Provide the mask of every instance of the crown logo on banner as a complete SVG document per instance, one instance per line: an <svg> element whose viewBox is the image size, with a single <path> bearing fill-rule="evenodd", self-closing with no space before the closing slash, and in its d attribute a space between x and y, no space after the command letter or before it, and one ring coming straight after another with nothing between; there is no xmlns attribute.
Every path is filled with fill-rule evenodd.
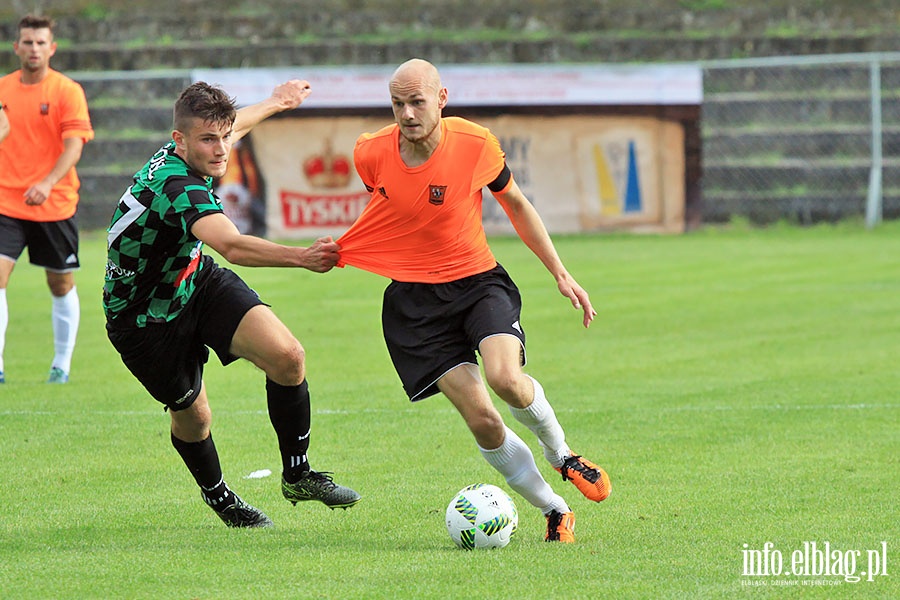
<svg viewBox="0 0 900 600"><path fill-rule="evenodd" d="M303 171L307 179L312 186L318 188L335 188L344 187L348 184L350 177L350 161L346 155L332 153L331 140L326 140L322 153L310 156L302 164Z"/></svg>

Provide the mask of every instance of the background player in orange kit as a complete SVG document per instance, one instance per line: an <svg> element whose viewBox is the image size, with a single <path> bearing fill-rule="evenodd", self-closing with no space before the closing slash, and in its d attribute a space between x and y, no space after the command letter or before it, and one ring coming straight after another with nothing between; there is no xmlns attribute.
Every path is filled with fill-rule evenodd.
<svg viewBox="0 0 900 600"><path fill-rule="evenodd" d="M0 290L0 382L4 381L3 351L9 318L6 289L16 262L27 245L31 263L44 268L52 298L52 320L55 354L50 368L49 383L67 383L80 319L80 306L73 274L79 267L78 250L79 235L75 219L80 183L75 170L84 146L94 135L89 118L86 99L81 85L49 67L49 63L56 50L52 29L54 23L50 18L28 15L18 23L18 40L12 45L21 63L21 69L0 78L0 94L10 126L9 136L0 145Z"/></svg>
<svg viewBox="0 0 900 600"><path fill-rule="evenodd" d="M507 426L493 404L478 367L476 351L482 356L488 386L509 405L513 416L537 435L546 459L592 501L602 501L612 489L605 471L570 450L561 426L539 383L521 370L525 362L525 335L519 321L521 302L519 290L489 249L482 223L482 189L487 185L507 214L520 237L555 278L560 292L582 311L585 328L596 315L586 291L568 274L536 210L515 183L498 140L485 128L463 119L441 116L449 95L435 66L417 58L400 65L388 84L396 123L358 139L354 153L357 171L373 197L359 218L339 240L342 262L392 279L384 294L382 319L384 336L393 362L411 401L442 392L460 412L486 460L505 477L507 483L547 517L546 541L574 542L574 513L541 476L529 447Z"/></svg>

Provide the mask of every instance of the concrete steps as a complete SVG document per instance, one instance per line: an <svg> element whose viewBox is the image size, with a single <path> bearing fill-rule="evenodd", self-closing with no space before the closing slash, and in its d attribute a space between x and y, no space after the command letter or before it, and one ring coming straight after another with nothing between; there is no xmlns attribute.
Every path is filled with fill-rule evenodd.
<svg viewBox="0 0 900 600"><path fill-rule="evenodd" d="M239 39L249 41L306 38L315 39L370 37L377 35L406 36L418 31L435 40L468 32L505 31L526 34L617 33L635 37L671 34L684 38L712 34L750 38L769 37L827 38L864 31L871 35L896 34L896 3L892 0L835 0L825 3L820 0L746 0L739 4L719 2L672 2L668 0L645 0L639 4L626 0L502 0L487 3L482 0L419 0L413 4L406 0L328 0L234 0L224 3L204 3L187 0L51 0L40 4L58 21L57 37L78 45L105 40L126 46L157 40ZM8 40L25 3L15 2L0 7L0 33Z"/></svg>
<svg viewBox="0 0 900 600"><path fill-rule="evenodd" d="M89 170L96 173L129 171L134 172L157 150L170 139L167 133L171 130L171 126L156 133L149 133L138 136L118 139L111 137L101 130L95 139L86 147L79 165L79 173L84 174Z"/></svg>
<svg viewBox="0 0 900 600"><path fill-rule="evenodd" d="M725 196L729 194L740 194L750 196L756 193L770 196L785 193L808 194L812 191L825 195L829 193L862 192L867 188L871 162L866 158L838 160L785 158L766 164L755 164L751 161L738 161L732 164L716 162L704 165L704 191L711 193L720 192ZM900 189L900 158L884 159L883 187ZM765 189L752 191L755 186L761 182L765 183ZM735 182L745 184L743 190L736 189Z"/></svg>
<svg viewBox="0 0 900 600"><path fill-rule="evenodd" d="M756 223L771 223L784 220L802 224L812 224L822 222L835 222L850 218L858 218L866 212L866 193L835 193L821 192L813 194L780 194L772 193L750 194L719 194L714 192L704 195L703 215L705 223L726 223L735 216L742 216ZM900 190L885 190L883 197L883 214L885 219L900 219Z"/></svg>
<svg viewBox="0 0 900 600"><path fill-rule="evenodd" d="M95 139L85 146L78 170L82 184L78 215L80 227L87 229L103 228L107 226L118 199L130 183L132 176L157 149L168 140L172 125L172 106L179 93L191 81L186 71L127 72L68 72L84 88L95 133Z"/></svg>
<svg viewBox="0 0 900 600"><path fill-rule="evenodd" d="M871 167L871 111L869 63L862 63L834 64L729 68L707 68L704 79L705 96L702 117L703 161L703 214L706 221L727 220L730 215L743 215L762 223L786 218L803 222L828 221L865 214ZM900 60L882 65L882 94L883 210L885 218L900 218Z"/></svg>
<svg viewBox="0 0 900 600"><path fill-rule="evenodd" d="M431 38L370 41L339 39L300 41L271 40L253 41L174 41L164 44L146 44L131 48L109 43L92 44L60 49L54 58L55 68L65 71L106 70L124 71L161 69L267 67L283 66L394 64L415 56L426 56L436 63L453 64L481 63L626 62L688 62L758 56L884 52L900 51L900 36L880 37L848 36L814 40L789 38L749 38L738 36L719 36L703 39L691 39L669 35L630 38L586 34L582 35L558 35L544 39L455 40L443 38ZM18 67L15 56L9 53L0 57L0 69L10 71Z"/></svg>
<svg viewBox="0 0 900 600"><path fill-rule="evenodd" d="M800 124L838 125L869 124L871 117L871 103L869 94L857 91L847 93L846 88L838 88L835 92L815 94L810 91L787 94L752 93L709 95L704 98L703 119L720 126L749 128L755 124L764 123L789 126ZM882 97L882 112L885 122L900 122L900 95L895 94Z"/></svg>
<svg viewBox="0 0 900 600"><path fill-rule="evenodd" d="M487 3L480 0L436 1L381 0L363 3L358 0L237 0L216 5L174 0L74 0L45 7L58 21L57 37L61 42L53 66L77 78L85 88L97 137L86 149L79 168L83 183L80 217L84 227L105 227L111 210L137 168L169 137L172 101L189 81L189 68L277 67L314 65L397 64L412 56L424 56L438 63L624 63L717 61L746 57L900 51L895 2L749 1L734 9L689 9L678 3L649 0L639 5L623 0L527 0ZM716 221L737 213L768 221L782 215L812 219L859 213L868 181L868 66L835 64L827 69L783 66L707 69L702 117L705 220ZM882 69L885 159L885 213L900 216L900 184L897 179L900 137L900 64ZM0 7L0 35L13 39L15 21L8 7ZM12 52L0 53L0 68L7 72L19 66Z"/></svg>
<svg viewBox="0 0 900 600"><path fill-rule="evenodd" d="M847 156L868 157L871 150L871 132L867 124L857 126L824 126L820 128L792 128L745 130L713 130L704 139L704 151L709 157L724 156L740 153L740 161L759 157L763 160L773 156L812 156L822 159L842 158ZM882 133L882 143L883 153L887 156L900 156L900 125L885 127Z"/></svg>

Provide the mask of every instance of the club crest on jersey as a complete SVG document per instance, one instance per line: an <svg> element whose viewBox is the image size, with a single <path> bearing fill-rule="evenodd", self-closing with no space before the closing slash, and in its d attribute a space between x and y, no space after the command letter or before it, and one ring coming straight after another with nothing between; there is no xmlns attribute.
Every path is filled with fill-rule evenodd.
<svg viewBox="0 0 900 600"><path fill-rule="evenodd" d="M50 107L49 103L41 103L40 107L40 111L41 115L49 115Z"/></svg>
<svg viewBox="0 0 900 600"><path fill-rule="evenodd" d="M429 202L434 205L442 205L444 201L445 194L447 186L430 185Z"/></svg>

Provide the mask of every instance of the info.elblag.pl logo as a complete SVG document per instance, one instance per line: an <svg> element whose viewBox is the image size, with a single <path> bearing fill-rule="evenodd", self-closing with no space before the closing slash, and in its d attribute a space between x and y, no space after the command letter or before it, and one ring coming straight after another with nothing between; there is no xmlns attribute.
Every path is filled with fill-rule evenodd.
<svg viewBox="0 0 900 600"><path fill-rule="evenodd" d="M751 548L749 544L743 544L742 557L742 576L748 578L741 581L743 586L791 585L838 585L844 582L855 583L862 581L873 582L878 578L888 576L887 564L888 560L887 541L882 541L874 549L842 549L834 546L829 542L804 541L801 546L786 552L776 547L773 542L765 542L761 548Z"/></svg>

